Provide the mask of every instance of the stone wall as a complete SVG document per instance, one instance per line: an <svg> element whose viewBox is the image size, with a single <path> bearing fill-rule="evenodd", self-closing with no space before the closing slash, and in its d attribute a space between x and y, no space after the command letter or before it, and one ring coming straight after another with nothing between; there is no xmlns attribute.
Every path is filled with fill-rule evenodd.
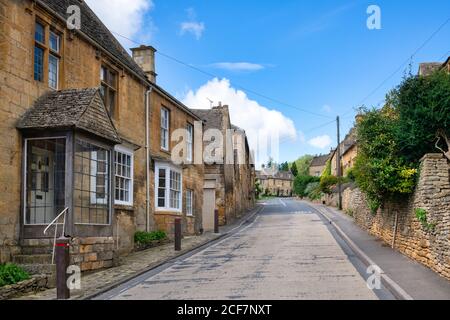
<svg viewBox="0 0 450 320"><path fill-rule="evenodd" d="M95 270L112 267L115 262L115 243L113 237L92 237L88 238L73 238L70 248L70 254L71 264L78 265L82 272L85 271Z"/></svg>
<svg viewBox="0 0 450 320"><path fill-rule="evenodd" d="M420 177L414 194L402 200L386 203L374 216L369 210L363 193L358 189L348 185L343 192L343 210L354 218L356 223L404 254L430 268L450 280L450 166L442 154L428 154L421 160ZM415 212L417 208L426 209L428 223L435 224L435 228L430 230L421 224L416 217ZM337 193L322 199L327 205L337 206Z"/></svg>
<svg viewBox="0 0 450 320"><path fill-rule="evenodd" d="M41 291L51 287L48 284L48 279L46 275L36 275L31 278L12 285L8 285L6 286L0 287L0 300L5 300L14 298L28 293Z"/></svg>

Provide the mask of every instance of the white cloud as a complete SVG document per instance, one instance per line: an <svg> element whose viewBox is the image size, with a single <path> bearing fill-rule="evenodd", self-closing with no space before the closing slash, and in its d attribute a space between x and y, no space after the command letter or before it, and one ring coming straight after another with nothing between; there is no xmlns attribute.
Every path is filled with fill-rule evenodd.
<svg viewBox="0 0 450 320"><path fill-rule="evenodd" d="M112 31L119 33L128 38L132 38L137 35L145 33L147 38L153 29L153 25L151 21L146 21L144 27L144 18L146 13L154 7L154 4L152 0L85 0L89 6L98 16L107 27ZM125 47L131 46L135 46L137 45L113 33Z"/></svg>
<svg viewBox="0 0 450 320"><path fill-rule="evenodd" d="M332 139L327 135L321 135L323 136L318 136L309 140L307 143L316 148L323 149L324 149L332 145Z"/></svg>
<svg viewBox="0 0 450 320"><path fill-rule="evenodd" d="M253 63L245 62L218 62L220 63L215 63L210 65L211 67L219 69L223 69L229 71L257 71L261 70L265 68L263 65Z"/></svg>
<svg viewBox="0 0 450 320"><path fill-rule="evenodd" d="M274 137L279 136L280 139L295 140L297 136L297 132L293 121L278 111L270 109L261 105L256 101L250 99L245 92L231 87L230 81L226 79L219 80L216 78L209 81L195 91L190 90L186 95L183 101L188 107L200 109L210 109L210 99L216 105L220 102L225 105L228 105L230 109L230 115L232 123L242 128L246 131L251 149L257 149L258 139L258 135L264 134L270 137Z"/></svg>
<svg viewBox="0 0 450 320"><path fill-rule="evenodd" d="M322 107L322 111L326 112L327 113L331 113L332 109L329 105L325 105Z"/></svg>
<svg viewBox="0 0 450 320"><path fill-rule="evenodd" d="M203 22L183 22L182 24L181 22L180 32L182 36L186 33L192 33L198 41L200 39L205 29L205 26Z"/></svg>
<svg viewBox="0 0 450 320"><path fill-rule="evenodd" d="M189 8L185 10L187 11L188 21L182 22L180 25L180 34L183 35L187 33L192 33L198 41L201 38L203 33L205 29L205 24L202 22L198 22L197 20L197 16L196 12L194 8Z"/></svg>

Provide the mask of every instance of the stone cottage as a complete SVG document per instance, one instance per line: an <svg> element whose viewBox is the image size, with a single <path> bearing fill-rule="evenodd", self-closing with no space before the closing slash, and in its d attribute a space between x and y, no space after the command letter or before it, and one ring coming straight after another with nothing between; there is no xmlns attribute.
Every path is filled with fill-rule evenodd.
<svg viewBox="0 0 450 320"><path fill-rule="evenodd" d="M115 253L128 253L133 247L133 237L136 230L169 230L173 216L183 217L186 233L193 233L200 229L202 196L197 181L203 181L202 168L190 165L188 161L176 167L170 163L171 142L169 137L175 128L189 128L199 118L155 83L154 57L143 49L135 49L137 64L84 2L75 0L0 1L0 94L0 131L3 138L0 142L2 161L0 165L0 263L11 261L21 264L44 265L50 262L54 226L44 235L43 230L61 213L60 224L65 219L65 234L73 239L71 250L73 262L79 264L82 270L92 270L112 266ZM67 28L67 7L77 5L82 17L81 29ZM153 59L153 69L149 71L147 58Z"/></svg>
<svg viewBox="0 0 450 320"><path fill-rule="evenodd" d="M193 161L197 156L196 144L202 144L201 140L203 124L200 118L192 111L162 88L156 84L155 59L155 48L148 46L143 46L131 49L135 60L142 68L152 82L149 98L150 137L149 154L151 160L149 169L150 173L150 207L153 229L163 230L172 235L174 230L174 218L182 217L184 232L188 234L199 234L202 228L203 180L203 161ZM181 137L184 142L186 152L182 156L182 162L177 164L172 161L172 154L180 139L173 139L175 130L184 130L185 135ZM145 219L142 215L137 221L138 225L142 225ZM194 131L198 133L196 137Z"/></svg>
<svg viewBox="0 0 450 320"><path fill-rule="evenodd" d="M290 197L293 195L293 191L294 177L292 173L287 171L277 171L272 173L269 169L265 169L265 170L257 172L257 177L260 182L262 188L262 192L268 195L280 197Z"/></svg>
<svg viewBox="0 0 450 320"><path fill-rule="evenodd" d="M222 139L220 150L221 153L217 161L210 162L206 161L204 166L203 217L203 226L205 231L212 230L214 225L213 214L215 208L219 213L219 222L221 226L231 222L241 215L243 211L248 209L254 206L254 184L255 180L254 167L245 132L231 124L229 109L227 105L220 105L211 109L204 110L196 109L192 111L203 120L204 128L204 149L206 150L214 139L210 134L219 133Z"/></svg>
<svg viewBox="0 0 450 320"><path fill-rule="evenodd" d="M326 154L328 155L323 155L315 156L312 160L309 169L309 175L312 176L316 177L320 177L324 170L325 170L327 162L330 158L332 154Z"/></svg>

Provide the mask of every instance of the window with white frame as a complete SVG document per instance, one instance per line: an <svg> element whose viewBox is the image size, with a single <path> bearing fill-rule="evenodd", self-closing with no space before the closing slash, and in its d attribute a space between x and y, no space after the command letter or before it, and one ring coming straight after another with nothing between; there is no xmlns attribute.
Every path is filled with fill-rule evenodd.
<svg viewBox="0 0 450 320"><path fill-rule="evenodd" d="M182 175L180 171L174 168L169 165L161 164L155 164L155 188L157 196L156 207L157 210L170 211L174 211L181 212L182 204Z"/></svg>
<svg viewBox="0 0 450 320"><path fill-rule="evenodd" d="M60 36L54 32L50 30L49 47L49 51L48 76L49 86L54 89L58 89L59 74L60 48Z"/></svg>
<svg viewBox="0 0 450 320"><path fill-rule="evenodd" d="M123 147L116 147L114 155L115 164L115 203L121 205L126 205L133 206L133 151L130 150Z"/></svg>
<svg viewBox="0 0 450 320"><path fill-rule="evenodd" d="M193 140L194 128L192 124L188 123L187 126L187 138L186 136L187 144L187 154L186 158L187 162L192 162L193 158Z"/></svg>
<svg viewBox="0 0 450 320"><path fill-rule="evenodd" d="M169 119L170 115L169 114L169 110L163 107L161 109L161 148L168 151L169 149Z"/></svg>
<svg viewBox="0 0 450 320"><path fill-rule="evenodd" d="M187 189L186 192L186 215L189 216L193 216L193 208L194 194L193 190L189 189Z"/></svg>

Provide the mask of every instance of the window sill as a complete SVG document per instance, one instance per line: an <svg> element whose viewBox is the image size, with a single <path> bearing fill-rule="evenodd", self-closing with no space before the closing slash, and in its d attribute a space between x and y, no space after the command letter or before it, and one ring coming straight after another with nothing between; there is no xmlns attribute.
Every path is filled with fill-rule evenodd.
<svg viewBox="0 0 450 320"><path fill-rule="evenodd" d="M183 216L183 213L181 211L167 210L160 209L156 209L154 213L156 215L166 215L179 216Z"/></svg>
<svg viewBox="0 0 450 320"><path fill-rule="evenodd" d="M132 205L118 204L114 204L114 206L113 206L115 210L129 211L133 211L135 210L133 206Z"/></svg>

